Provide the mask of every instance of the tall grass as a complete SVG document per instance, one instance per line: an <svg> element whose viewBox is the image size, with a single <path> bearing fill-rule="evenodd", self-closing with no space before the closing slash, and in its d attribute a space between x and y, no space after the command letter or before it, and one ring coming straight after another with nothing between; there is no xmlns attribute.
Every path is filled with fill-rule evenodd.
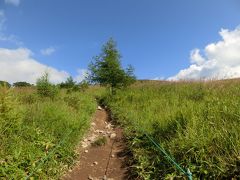
<svg viewBox="0 0 240 180"><path fill-rule="evenodd" d="M13 89L0 88L0 167L0 179L23 179L32 173L32 178L45 179L58 179L64 171L72 164L76 155L74 151L80 139L88 128L91 117L95 110L96 106L96 101L94 100L93 91L89 93L84 93L76 92L67 94L62 91L54 99L40 96L38 96L33 88Z"/></svg>
<svg viewBox="0 0 240 180"><path fill-rule="evenodd" d="M156 141L184 167L189 168L192 172L194 178L201 179L219 179L240 178L240 99L240 80L229 80L229 81L195 82L167 83L139 83L124 91L120 91L112 98L106 96L103 102L109 106L113 114L118 121L124 125L129 143L129 147L133 154L133 164L135 175L144 179L149 179L170 178L174 177L183 178L183 174L179 173L175 168L166 161L162 155L154 146L141 132L144 131L151 135Z"/></svg>

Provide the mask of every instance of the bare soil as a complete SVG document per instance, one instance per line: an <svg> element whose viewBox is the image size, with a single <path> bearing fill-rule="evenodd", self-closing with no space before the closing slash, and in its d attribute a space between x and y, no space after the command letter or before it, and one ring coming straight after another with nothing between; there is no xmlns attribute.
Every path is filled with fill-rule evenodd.
<svg viewBox="0 0 240 180"><path fill-rule="evenodd" d="M121 128L113 126L111 122L108 114L106 110L98 108L92 123L91 124L91 128L89 134L85 137L81 143L81 148L79 149L80 157L79 161L73 169L68 172L63 178L65 180L98 180L102 179L107 180L117 180L128 179L127 174L128 170L125 164L127 156L124 152L126 147L124 141L122 130ZM107 141L105 145L96 147L91 145L96 139L103 136L106 136Z"/></svg>

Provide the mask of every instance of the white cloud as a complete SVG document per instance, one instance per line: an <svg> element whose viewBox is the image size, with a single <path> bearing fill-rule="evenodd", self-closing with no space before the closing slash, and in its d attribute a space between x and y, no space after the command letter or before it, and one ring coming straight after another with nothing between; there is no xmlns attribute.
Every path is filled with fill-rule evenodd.
<svg viewBox="0 0 240 180"><path fill-rule="evenodd" d="M20 41L17 36L12 34L10 35L4 33L4 30L6 30L6 25L5 25L7 18L6 18L4 10L0 10L0 41L11 43L12 43L18 46L22 46L23 44L24 43Z"/></svg>
<svg viewBox="0 0 240 180"><path fill-rule="evenodd" d="M18 37L14 35L7 35L3 33L2 34L0 30L0 41L11 43L12 43L19 47L22 46L23 46L24 43L18 39Z"/></svg>
<svg viewBox="0 0 240 180"><path fill-rule="evenodd" d="M194 49L190 54L190 61L192 64L187 68L182 70L181 69L179 73L172 77L168 78L168 80L180 80L187 79L185 80L212 79L218 79L235 78L240 77L240 27L235 28L237 29L231 31L227 29L222 29L219 33L222 38L223 39L215 43L208 44L205 48L201 54L200 49Z"/></svg>
<svg viewBox="0 0 240 180"><path fill-rule="evenodd" d="M74 79L75 81L80 82L82 81L87 77L88 71L87 69L77 69L77 73L78 73L76 77Z"/></svg>
<svg viewBox="0 0 240 180"><path fill-rule="evenodd" d="M163 77L156 77L150 80L161 80L159 81L164 80L165 80L165 77L161 76Z"/></svg>
<svg viewBox="0 0 240 180"><path fill-rule="evenodd" d="M0 10L0 31L2 31L3 30L5 26L4 27L6 20L6 18L4 10Z"/></svg>
<svg viewBox="0 0 240 180"><path fill-rule="evenodd" d="M0 48L0 68L1 66L0 75L0 80L4 80L9 82L11 83L19 81L26 81L30 83L35 83L37 78L39 78L46 70L49 72L50 76L50 81L56 83L58 83L64 81L69 75L68 73L64 71L60 71L52 67L42 64L36 60L32 58L32 53L29 49L25 48L12 49Z"/></svg>
<svg viewBox="0 0 240 180"><path fill-rule="evenodd" d="M43 49L40 51L42 55L48 56L49 55L50 55L56 51L57 50L53 47L48 47L50 48Z"/></svg>
<svg viewBox="0 0 240 180"><path fill-rule="evenodd" d="M18 6L20 4L20 0L5 0L5 3L10 4L16 6Z"/></svg>

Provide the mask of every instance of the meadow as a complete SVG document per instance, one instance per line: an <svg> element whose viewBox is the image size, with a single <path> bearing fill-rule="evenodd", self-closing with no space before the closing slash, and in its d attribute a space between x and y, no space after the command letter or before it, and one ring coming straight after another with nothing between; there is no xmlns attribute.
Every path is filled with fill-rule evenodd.
<svg viewBox="0 0 240 180"><path fill-rule="evenodd" d="M84 134L88 129L92 116L95 111L97 104L94 98L95 90L91 89L86 92L68 92L64 90L58 90L55 94L54 98L41 96L37 91L36 87L24 88L10 88L0 87L0 135L1 139L0 144L0 179L58 179L73 163L77 155L75 151L77 146Z"/></svg>
<svg viewBox="0 0 240 180"><path fill-rule="evenodd" d="M148 179L153 179L186 178L184 174L180 172L171 164L165 159L163 155L143 133L146 133L162 146L169 155L185 169L189 168L193 175L193 179L240 179L240 125L240 80L223 80L221 81L185 82L140 82L136 83L127 89L117 91L115 96L110 96L106 95L101 99L102 103L108 106L113 116L124 128L129 150L132 155L131 163L133 178Z"/></svg>
<svg viewBox="0 0 240 180"><path fill-rule="evenodd" d="M173 178L182 179L187 177L173 166L145 135L147 134L160 144L171 157L185 169L189 168L193 175L193 179L240 179L240 125L240 80L233 80L190 82L173 82L139 81L127 88L117 90L114 95L110 95L108 91L98 87L91 87L84 91L54 90L54 96L44 97L36 87L22 88L0 88L0 179L57 179L72 166L77 157L76 148L89 127L90 121L97 105L96 98L109 109L114 119L123 126L130 157L129 161L132 178L145 179L169 179Z"/></svg>

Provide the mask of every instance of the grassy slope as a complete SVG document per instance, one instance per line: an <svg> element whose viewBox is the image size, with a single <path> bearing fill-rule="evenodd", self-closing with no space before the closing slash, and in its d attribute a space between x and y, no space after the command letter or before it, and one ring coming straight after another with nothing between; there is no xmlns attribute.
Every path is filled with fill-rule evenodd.
<svg viewBox="0 0 240 180"><path fill-rule="evenodd" d="M32 177L37 177L41 179L57 179L66 168L73 163L75 155L74 150L81 137L88 128L91 117L94 112L96 107L96 103L93 97L94 91L91 90L87 93L74 93L68 94L61 92L54 101L46 98L39 98L33 89L13 90L0 89L0 135L1 139L0 144L0 179L21 179L34 172ZM46 157L50 155L48 159L40 167L41 159Z"/></svg>
<svg viewBox="0 0 240 180"><path fill-rule="evenodd" d="M187 82L175 83L156 83L152 82L144 83L139 83L125 91L119 91L114 98L105 97L105 102L110 108L113 114L125 127L129 142L129 146L132 151L134 159L134 164L136 175L145 179L157 179L160 177L179 177L183 176L167 162L151 143L142 135L141 130L144 130L154 137L156 141L160 143L182 166L190 168L193 173L195 178L202 178L213 179L220 178L239 177L240 167L240 128L239 124L240 120L240 84L239 80L231 80L227 81L222 81L203 83L199 82L191 83Z"/></svg>

